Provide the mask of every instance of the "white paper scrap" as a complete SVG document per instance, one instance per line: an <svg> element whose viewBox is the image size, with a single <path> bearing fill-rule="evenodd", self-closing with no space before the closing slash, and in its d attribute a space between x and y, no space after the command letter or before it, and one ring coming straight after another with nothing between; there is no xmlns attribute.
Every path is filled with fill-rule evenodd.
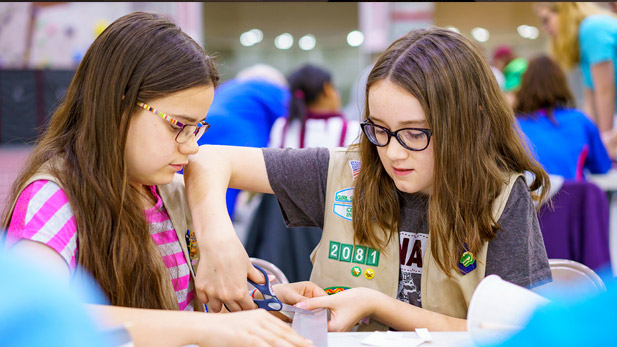
<svg viewBox="0 0 617 347"><path fill-rule="evenodd" d="M420 345L426 341L420 338L412 338L404 337L401 332L393 332L391 331L385 332L376 331L370 335L363 340L361 344L366 345L380 347L415 347Z"/></svg>
<svg viewBox="0 0 617 347"><path fill-rule="evenodd" d="M417 333L418 337L425 340L426 341L432 341L432 338L427 328L416 328L415 331Z"/></svg>

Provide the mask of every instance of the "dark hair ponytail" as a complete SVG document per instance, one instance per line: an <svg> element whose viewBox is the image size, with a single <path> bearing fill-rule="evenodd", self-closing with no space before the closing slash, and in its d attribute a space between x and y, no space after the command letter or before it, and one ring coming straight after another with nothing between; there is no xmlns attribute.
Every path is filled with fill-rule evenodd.
<svg viewBox="0 0 617 347"><path fill-rule="evenodd" d="M331 82L331 76L329 72L321 68L308 64L294 71L288 78L289 86L292 95L289 107L289 114L288 119L290 122L296 119L303 121L306 117L307 110L307 106L315 102L324 89L324 84Z"/></svg>

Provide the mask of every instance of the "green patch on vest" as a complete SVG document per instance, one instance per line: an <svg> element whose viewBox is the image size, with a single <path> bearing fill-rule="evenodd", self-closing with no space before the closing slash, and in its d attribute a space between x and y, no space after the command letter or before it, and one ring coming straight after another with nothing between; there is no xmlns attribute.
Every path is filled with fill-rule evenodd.
<svg viewBox="0 0 617 347"><path fill-rule="evenodd" d="M352 262L358 264L364 264L375 267L379 265L380 251L366 246L356 245L354 248L354 245L330 241L328 254L328 258L342 262Z"/></svg>

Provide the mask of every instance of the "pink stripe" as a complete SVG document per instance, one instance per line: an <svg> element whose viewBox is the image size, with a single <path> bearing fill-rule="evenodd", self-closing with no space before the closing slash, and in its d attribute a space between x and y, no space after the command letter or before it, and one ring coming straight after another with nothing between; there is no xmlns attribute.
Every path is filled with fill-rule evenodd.
<svg viewBox="0 0 617 347"><path fill-rule="evenodd" d="M194 290L193 290L187 293L187 295L186 300L182 302L179 302L179 308L182 312L193 300L195 295L194 292Z"/></svg>
<svg viewBox="0 0 617 347"><path fill-rule="evenodd" d="M77 231L76 221L73 215L61 228L46 244L59 253L63 250ZM73 253L72 257L74 257L76 252L76 248Z"/></svg>
<svg viewBox="0 0 617 347"><path fill-rule="evenodd" d="M177 278L172 278L172 284L175 291L178 291L183 290L187 288L190 280L190 274Z"/></svg>
<svg viewBox="0 0 617 347"><path fill-rule="evenodd" d="M148 223L159 223L164 222L170 219L168 215L165 211L160 211L162 212L150 213L146 213L146 218Z"/></svg>
<svg viewBox="0 0 617 347"><path fill-rule="evenodd" d="M29 190L31 190L27 193L31 194L29 196L30 199L33 196L44 187L47 183L51 182L52 181L44 180L37 180L30 184L24 191L24 193Z"/></svg>
<svg viewBox="0 0 617 347"><path fill-rule="evenodd" d="M589 150L589 145L585 144L582 149L577 159L577 162L575 174L575 179L576 181L580 181L584 179L584 175L583 172L585 163Z"/></svg>
<svg viewBox="0 0 617 347"><path fill-rule="evenodd" d="M25 227L29 231L35 230L36 231L40 230L68 201L66 194L60 189L49 198L43 205L35 214ZM33 235L25 235L23 235L27 237L31 237Z"/></svg>
<svg viewBox="0 0 617 347"><path fill-rule="evenodd" d="M9 230L13 229L13 231L20 230L24 228L25 220L27 212L27 208L29 203L31 199L48 181L35 181L26 187L19 196L15 205L13 213L9 227Z"/></svg>
<svg viewBox="0 0 617 347"><path fill-rule="evenodd" d="M170 255L163 256L162 258L166 268L169 268L177 266L184 264L186 264L186 260L182 251L174 254Z"/></svg>
<svg viewBox="0 0 617 347"><path fill-rule="evenodd" d="M170 243L174 242L178 242L178 239L176 233L174 229L169 230L165 231L159 233L153 234L151 236L156 245L161 245Z"/></svg>

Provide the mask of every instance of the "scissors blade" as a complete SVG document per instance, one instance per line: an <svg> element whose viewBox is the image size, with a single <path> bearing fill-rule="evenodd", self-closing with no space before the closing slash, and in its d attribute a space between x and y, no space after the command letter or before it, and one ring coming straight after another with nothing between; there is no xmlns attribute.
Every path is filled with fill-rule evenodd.
<svg viewBox="0 0 617 347"><path fill-rule="evenodd" d="M285 305L283 302L281 311L291 312L296 313L301 313L307 315L314 315L315 313L316 312L304 309L294 306L286 304Z"/></svg>

